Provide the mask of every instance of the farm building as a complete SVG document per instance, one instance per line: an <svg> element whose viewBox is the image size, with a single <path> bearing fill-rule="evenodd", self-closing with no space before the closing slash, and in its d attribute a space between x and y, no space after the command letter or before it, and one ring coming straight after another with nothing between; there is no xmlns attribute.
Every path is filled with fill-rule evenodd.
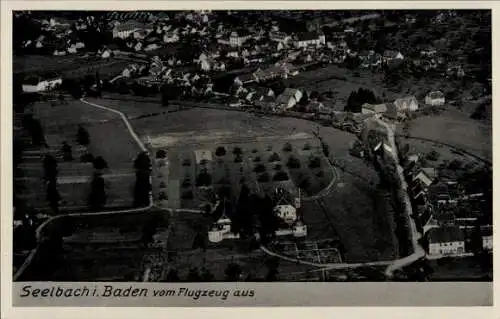
<svg viewBox="0 0 500 319"><path fill-rule="evenodd" d="M422 184L426 187L428 187L432 184L433 184L436 179L437 175L436 170L433 168L422 168L415 174L413 178L413 182Z"/></svg>
<svg viewBox="0 0 500 319"><path fill-rule="evenodd" d="M404 57L401 52L391 50L387 50L383 53L383 57L382 58L384 63L388 63L396 61L400 61L404 59Z"/></svg>
<svg viewBox="0 0 500 319"><path fill-rule="evenodd" d="M465 249L465 241L463 232L458 227L449 226L445 227L441 227L429 229L427 233L429 244L429 255L434 256L447 256L458 255L464 253Z"/></svg>
<svg viewBox="0 0 500 319"><path fill-rule="evenodd" d="M431 91L425 98L425 104L428 105L437 106L441 106L445 104L445 98L444 94L440 91Z"/></svg>
<svg viewBox="0 0 500 319"><path fill-rule="evenodd" d="M387 111L387 106L384 102L384 104L374 104L364 103L362 106L362 114L381 114Z"/></svg>
<svg viewBox="0 0 500 319"><path fill-rule="evenodd" d="M46 74L41 76L31 76L26 78L23 82L22 87L23 92L30 93L34 93L47 91L56 87L62 84L62 78L55 73Z"/></svg>
<svg viewBox="0 0 500 319"><path fill-rule="evenodd" d="M324 45L326 44L325 35L314 32L306 32L298 34L295 44L296 48L304 48L310 46L317 46Z"/></svg>
<svg viewBox="0 0 500 319"><path fill-rule="evenodd" d="M134 21L129 21L131 22L120 24L118 25L113 28L113 37L116 38L122 38L122 39L126 38L130 35L137 31L142 30L144 29L144 25L138 22Z"/></svg>
<svg viewBox="0 0 500 319"><path fill-rule="evenodd" d="M397 99L393 102L396 107L398 112L416 111L418 108L418 102L415 96L409 96Z"/></svg>
<svg viewBox="0 0 500 319"><path fill-rule="evenodd" d="M492 226L481 227L481 229L482 243L483 249L490 251L493 249L493 230Z"/></svg>
<svg viewBox="0 0 500 319"><path fill-rule="evenodd" d="M303 95L301 91L297 89L290 88L286 88L284 92L276 98L276 103L278 107L285 110L294 107L301 99Z"/></svg>

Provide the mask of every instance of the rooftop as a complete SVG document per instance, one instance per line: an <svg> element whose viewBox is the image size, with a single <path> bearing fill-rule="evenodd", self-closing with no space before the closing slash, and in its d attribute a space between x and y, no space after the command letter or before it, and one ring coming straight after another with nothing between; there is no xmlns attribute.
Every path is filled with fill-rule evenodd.
<svg viewBox="0 0 500 319"><path fill-rule="evenodd" d="M464 234L462 230L458 227L447 226L449 227L444 227L434 228L430 229L427 234L428 234L429 243L448 243L453 242L464 241Z"/></svg>

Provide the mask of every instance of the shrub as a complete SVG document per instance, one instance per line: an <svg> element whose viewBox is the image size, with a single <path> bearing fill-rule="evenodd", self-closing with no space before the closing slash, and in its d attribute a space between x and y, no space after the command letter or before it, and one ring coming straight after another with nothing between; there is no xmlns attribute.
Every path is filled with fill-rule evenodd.
<svg viewBox="0 0 500 319"><path fill-rule="evenodd" d="M182 163L183 166L190 166L191 164L191 160L189 159L184 159Z"/></svg>
<svg viewBox="0 0 500 319"><path fill-rule="evenodd" d="M156 153L156 158L158 159L162 159L166 158L166 151L164 150L158 150Z"/></svg>
<svg viewBox="0 0 500 319"><path fill-rule="evenodd" d="M236 155L234 161L236 163L241 163L243 160L241 155Z"/></svg>
<svg viewBox="0 0 500 319"><path fill-rule="evenodd" d="M225 155L226 155L226 149L222 146L218 146L215 152L215 154L216 156L221 157Z"/></svg>
<svg viewBox="0 0 500 319"><path fill-rule="evenodd" d="M270 178L269 174L266 172L262 174L258 177L258 182L269 182Z"/></svg>
<svg viewBox="0 0 500 319"><path fill-rule="evenodd" d="M306 143L303 148L303 150L310 150L311 149L311 145L308 143Z"/></svg>
<svg viewBox="0 0 500 319"><path fill-rule="evenodd" d="M194 198L193 194L194 193L190 190L183 192L181 198L185 200L190 200Z"/></svg>
<svg viewBox="0 0 500 319"><path fill-rule="evenodd" d="M300 182L298 186L300 186L298 187L304 190L308 189L311 185L311 182L309 178L306 178L304 179Z"/></svg>
<svg viewBox="0 0 500 319"><path fill-rule="evenodd" d="M280 164L276 164L278 165L275 165L274 169L278 171L280 171L282 169L282 165Z"/></svg>
<svg viewBox="0 0 500 319"><path fill-rule="evenodd" d="M269 161L270 162L277 162L281 160L280 156L275 152L270 156Z"/></svg>
<svg viewBox="0 0 500 319"><path fill-rule="evenodd" d="M191 182L189 178L185 178L182 184L183 189L184 188L187 188L191 186Z"/></svg>
<svg viewBox="0 0 500 319"><path fill-rule="evenodd" d="M324 171L320 171L316 173L316 177L322 178L323 176L324 178L325 173L324 175Z"/></svg>
<svg viewBox="0 0 500 319"><path fill-rule="evenodd" d="M254 172L259 173L265 172L266 171L266 167L264 165L260 164L258 165L256 165L254 169Z"/></svg>
<svg viewBox="0 0 500 319"><path fill-rule="evenodd" d="M432 161L436 161L438 160L440 155L437 151L433 150L427 154L426 159Z"/></svg>
<svg viewBox="0 0 500 319"><path fill-rule="evenodd" d="M254 158L254 162L260 162L261 160L262 159L258 156Z"/></svg>
<svg viewBox="0 0 500 319"><path fill-rule="evenodd" d="M203 159L200 161L200 165L204 166L208 164L208 160L207 159Z"/></svg>
<svg viewBox="0 0 500 319"><path fill-rule="evenodd" d="M287 167L295 169L300 168L300 160L297 158L293 156L290 156L287 162Z"/></svg>
<svg viewBox="0 0 500 319"><path fill-rule="evenodd" d="M161 182L159 185L159 188L165 188L166 186L165 182Z"/></svg>
<svg viewBox="0 0 500 319"><path fill-rule="evenodd" d="M292 145L288 142L284 145L283 149L285 152L289 152L292 151Z"/></svg>
<svg viewBox="0 0 500 319"><path fill-rule="evenodd" d="M235 147L233 150L233 154L237 156L240 155L244 154L243 153L242 149L239 147Z"/></svg>
<svg viewBox="0 0 500 319"><path fill-rule="evenodd" d="M316 156L309 159L309 167L312 168L317 168L321 166L321 159L318 157Z"/></svg>
<svg viewBox="0 0 500 319"><path fill-rule="evenodd" d="M206 172L200 172L202 173L198 174L196 181L196 186L200 187L201 186L210 186L212 182L212 179L210 175Z"/></svg>
<svg viewBox="0 0 500 319"><path fill-rule="evenodd" d="M251 153L252 151L252 153L256 153L259 151L256 149L252 149Z"/></svg>
<svg viewBox="0 0 500 319"><path fill-rule="evenodd" d="M80 158L80 161L83 163L90 163L94 161L94 156L92 154L88 153L87 154L83 154Z"/></svg>
<svg viewBox="0 0 500 319"><path fill-rule="evenodd" d="M282 171L280 171L275 174L273 178L274 181L284 181L289 180L289 177L287 173Z"/></svg>
<svg viewBox="0 0 500 319"><path fill-rule="evenodd" d="M168 198L165 192L160 192L159 195L159 200L167 200Z"/></svg>

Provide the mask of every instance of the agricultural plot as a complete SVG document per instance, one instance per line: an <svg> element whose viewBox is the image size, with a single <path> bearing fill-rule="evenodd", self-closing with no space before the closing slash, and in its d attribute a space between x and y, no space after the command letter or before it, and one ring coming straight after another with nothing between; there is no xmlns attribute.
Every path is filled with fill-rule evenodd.
<svg viewBox="0 0 500 319"><path fill-rule="evenodd" d="M103 172L106 185L107 208L131 206L133 199L133 186L135 182L133 167L133 160L140 151L121 120L116 114L88 106L79 101L69 101L63 104L59 103L52 105L45 103L34 104L33 111L34 117L40 120L49 148L44 150L30 148L23 153L23 162L20 167L23 173L23 179L16 181L25 184L25 189L34 190L17 194L21 199L25 199L28 205L38 209L47 210L46 193L46 186L43 180L43 169L42 165L43 155L47 152L54 156L58 162L58 190L62 198L60 205L62 210L84 209L87 205L91 179L94 172L92 164L82 162L80 157L88 151L93 157L102 156L108 164L108 170ZM90 134L90 143L87 148L77 144L76 136L78 124L84 126ZM64 142L72 147L73 161L63 161L61 148Z"/></svg>

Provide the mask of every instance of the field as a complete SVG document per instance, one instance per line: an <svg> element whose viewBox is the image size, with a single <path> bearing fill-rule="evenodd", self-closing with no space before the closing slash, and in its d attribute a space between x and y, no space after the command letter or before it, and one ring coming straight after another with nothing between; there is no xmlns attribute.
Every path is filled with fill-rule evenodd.
<svg viewBox="0 0 500 319"><path fill-rule="evenodd" d="M207 109L194 109L159 116L133 119L132 124L144 140L148 140L152 149L166 149L171 167L169 182L180 186L180 192L169 192L181 196L190 190L193 194L193 199L176 201L182 207L196 208L200 205L195 184L197 174L205 165L212 175L212 181L216 187L219 180L226 178L236 193L240 188L241 176L250 188L256 191L265 192L273 184L257 181L262 173L255 173L255 158L259 157L265 171L270 173L271 181L277 165L281 165L281 169L287 172L296 188L300 182L299 175L311 177L310 192L303 192L303 203L300 209L310 230L309 235L312 241L328 238L340 238L346 250L345 257L348 262L394 258L397 245L393 237L392 227L384 196L378 194L374 187L378 181L375 171L362 161L349 155L349 143L355 138L350 134L326 127L320 128L320 134L330 148L330 157L336 165L335 173L327 169L326 159L322 157L320 167L326 173L320 180L316 175L317 171L310 169L308 165L309 155L319 153L317 140L311 137L311 132L316 129L316 124L298 119L261 117L243 112ZM185 249L191 246L202 226L181 222L181 232L191 234L178 240ZM310 195L317 193L321 187L330 182L335 177L330 194L321 199L321 203L306 198ZM288 158L292 154L300 160L301 168L295 171L286 166ZM204 164L196 164L196 151L200 152L205 151L211 159ZM233 153L235 146L242 149L241 163L235 163L236 157ZM269 157L274 151L279 155L281 161L270 164ZM219 157L214 154L220 145L226 149L226 155ZM292 146L292 150L288 152L283 149L287 140ZM310 144L310 150L304 150L306 144Z"/></svg>
<svg viewBox="0 0 500 319"><path fill-rule="evenodd" d="M492 127L469 118L467 115L458 111L450 111L452 110L436 115L421 117L411 121L409 132L410 136L429 139L438 142L448 144L455 147L463 149L483 158L490 160L492 159Z"/></svg>
<svg viewBox="0 0 500 319"><path fill-rule="evenodd" d="M81 124L86 128L90 136L90 144L87 149L94 157L101 156L107 161L109 168L103 172L107 187L106 193L108 198L108 207L122 207L131 205L133 187L135 180L134 172L132 166L133 160L140 150L129 134L120 118L115 114L94 108L77 101L70 101L65 104L57 104L52 106L48 103L39 103L34 106L33 111L34 117L39 119L43 128L49 150L58 159L58 189L62 198L61 209L85 209L90 188L89 183L94 171L91 163L84 163L80 161L80 156L84 154L86 148L77 144L76 139L77 126ZM43 182L42 150L30 147L23 153L23 162L20 166L24 174L22 182L30 192L25 192L19 197L26 199L28 204L36 208L46 209L45 192L46 187ZM74 160L70 162L64 162L60 151L63 141L72 146Z"/></svg>
<svg viewBox="0 0 500 319"><path fill-rule="evenodd" d="M95 71L99 70L102 79L111 78L120 73L129 64L126 60L118 59L112 59L106 60L98 58L86 57L70 55L71 56L50 56L30 55L28 56L15 56L13 62L13 72L16 74L30 74L37 73L54 72L66 78L77 78L87 74L95 75Z"/></svg>

